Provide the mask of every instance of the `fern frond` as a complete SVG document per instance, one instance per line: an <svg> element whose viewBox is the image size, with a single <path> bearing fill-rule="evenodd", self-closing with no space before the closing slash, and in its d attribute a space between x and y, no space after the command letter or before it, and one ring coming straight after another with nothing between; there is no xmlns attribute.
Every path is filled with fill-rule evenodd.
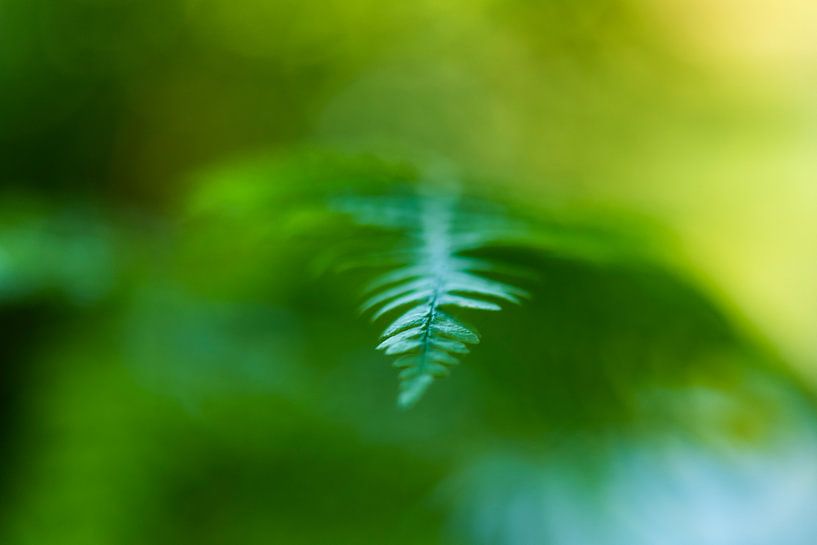
<svg viewBox="0 0 817 545"><path fill-rule="evenodd" d="M483 248L500 238L507 226L495 217L463 211L456 195L426 195L419 198L359 202L344 207L364 223L405 229L410 243L399 252L403 257L401 265L375 278L366 289L369 296L360 309L371 313L374 321L392 313L397 314L385 329L377 349L397 358L393 364L401 370L399 375L401 382L398 404L404 408L415 404L436 379L447 375L450 367L459 363L459 358L469 352L469 345L477 344L480 339L477 332L449 312L453 308L501 311L500 303L519 303L527 294L523 289L483 276L495 266L492 262L467 256L463 253Z"/></svg>

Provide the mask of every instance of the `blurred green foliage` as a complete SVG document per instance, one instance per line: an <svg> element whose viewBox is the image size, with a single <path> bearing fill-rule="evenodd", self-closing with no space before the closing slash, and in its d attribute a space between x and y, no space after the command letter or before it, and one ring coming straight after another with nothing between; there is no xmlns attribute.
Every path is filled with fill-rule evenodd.
<svg viewBox="0 0 817 545"><path fill-rule="evenodd" d="M809 353L776 334L802 317L770 295L742 259L756 247L774 248L778 239L730 238L741 215L727 205L744 194L755 196L746 210L759 213L768 195L760 186L733 183L742 171L800 174L807 154L794 88L750 92L726 69L695 64L646 2L486 0L373 4L357 0L318 3L250 0L8 0L0 3L0 130L3 190L0 205L0 543L12 545L275 544L620 545L807 545L814 534L815 420L812 387L798 372ZM396 379L386 357L372 349L381 330L356 314L362 287L389 263L371 256L395 250L395 234L357 224L332 207L339 199L406 195L441 163L456 165L465 196L527 225L524 237L468 253L522 270L531 302L498 314L463 314L484 336L480 347L409 412L395 408ZM759 319L746 309L782 308Z"/></svg>
<svg viewBox="0 0 817 545"><path fill-rule="evenodd" d="M6 541L13 543L234 543L369 543L372 539L392 543L528 543L542 532L566 532L536 514L544 500L525 473L530 466L548 468L548 460L566 448L597 468L588 490L604 485L606 468L632 440L651 454L654 441L668 433L679 433L715 457L720 445L761 445L810 414L804 392L656 249L655 234L639 237L632 222L582 222L583 213L550 207L546 213L514 200L496 199L531 222L523 243L474 254L511 263L530 273L531 303L498 316L467 316L486 335L478 350L422 404L406 414L394 408L395 380L385 358L371 349L379 331L356 316L359 289L372 272L343 263L377 249L389 250L396 242L333 211L330 201L338 195L384 193L404 187L413 172L405 163L308 153L234 164L208 171L173 221L119 225L82 215L102 224L78 230L93 244L55 243L78 236L72 223L54 223L44 240L39 222L17 222L4 235L26 247L33 265L70 272L53 264L63 250L85 267L70 274L32 275L26 267L9 268L9 285L23 286L5 296L63 306L79 293L81 302L44 333L50 340L28 355L33 370L18 376L27 393L17 399L19 422L11 421L17 470L9 475ZM498 478L500 488L457 500L442 483L462 478L465 489ZM97 288L92 299L75 285L77 276ZM588 497L570 509L591 510L595 500ZM802 399L799 410L785 409L787 399ZM481 459L511 460L483 467ZM19 218L35 214L18 205Z"/></svg>

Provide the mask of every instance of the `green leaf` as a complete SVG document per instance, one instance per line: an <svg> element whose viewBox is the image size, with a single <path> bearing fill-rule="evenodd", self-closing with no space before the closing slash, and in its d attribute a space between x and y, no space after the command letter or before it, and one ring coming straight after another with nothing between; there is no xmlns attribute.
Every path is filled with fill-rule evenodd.
<svg viewBox="0 0 817 545"><path fill-rule="evenodd" d="M497 311L502 310L500 306L494 303L474 298L449 294L447 294L440 298L439 306L456 306L462 308L466 308L493 311Z"/></svg>
<svg viewBox="0 0 817 545"><path fill-rule="evenodd" d="M465 343L478 344L480 340L478 335L473 331L462 325L452 320L448 321L436 321L431 327L432 332L458 340Z"/></svg>
<svg viewBox="0 0 817 545"><path fill-rule="evenodd" d="M398 400L400 406L409 407L419 400L434 380L448 375L450 367L459 363L458 356L469 353L468 345L479 344L480 338L476 331L441 309L447 307L492 311L500 311L501 307L490 299L519 303L528 293L515 286L486 277L482 273L499 272L506 274L512 269L489 260L460 255L459 251L481 249L496 240L504 224L502 218L472 217L460 208L455 196L438 194L414 199L384 200L358 204L358 209L366 211L360 221L369 225L378 224L385 228L403 228L406 232L409 261L375 278L364 290L371 296L362 304L362 311L373 311L373 321L399 308L411 306L386 326L377 349L397 357L393 366L400 368L401 385ZM396 206L408 208L402 211L389 209Z"/></svg>
<svg viewBox="0 0 817 545"><path fill-rule="evenodd" d="M425 289L425 290L409 293L403 296L393 300L382 307L373 315L372 320L376 320L385 314L400 307L423 300L429 300L434 294L433 289Z"/></svg>
<svg viewBox="0 0 817 545"><path fill-rule="evenodd" d="M428 289L433 287L428 280L423 278L399 285L379 293L371 297L361 305L361 311L364 312L380 304L396 298L405 294L414 293L423 288Z"/></svg>
<svg viewBox="0 0 817 545"><path fill-rule="evenodd" d="M401 330L421 324L428 319L429 309L428 305L421 305L411 309L393 321L384 331L381 338L385 338L393 335Z"/></svg>
<svg viewBox="0 0 817 545"><path fill-rule="evenodd" d="M405 330L393 336L389 337L380 343L375 349L381 350L386 349L402 341L415 338L424 334L425 329L421 327L417 327Z"/></svg>

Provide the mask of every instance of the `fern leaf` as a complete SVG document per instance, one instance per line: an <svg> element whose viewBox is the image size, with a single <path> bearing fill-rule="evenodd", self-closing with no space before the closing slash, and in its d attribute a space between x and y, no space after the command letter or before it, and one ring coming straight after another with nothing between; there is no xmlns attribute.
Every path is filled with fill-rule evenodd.
<svg viewBox="0 0 817 545"><path fill-rule="evenodd" d="M463 211L455 195L427 195L416 199L395 199L349 203L344 208L362 222L390 228L399 227L407 232L409 243L401 252L405 259L400 266L377 277L365 288L369 298L360 306L362 311L371 312L373 321L392 314L397 314L384 331L377 349L397 358L393 364L401 370L399 375L401 382L398 404L403 407L413 406L436 379L447 375L451 366L458 364L461 356L469 352L469 346L480 342L478 333L449 313L450 308L501 311L500 303L518 303L528 294L519 288L484 276L488 272L503 270L502 266L486 260L467 256L462 253L486 247L496 240L503 227L501 220Z"/></svg>

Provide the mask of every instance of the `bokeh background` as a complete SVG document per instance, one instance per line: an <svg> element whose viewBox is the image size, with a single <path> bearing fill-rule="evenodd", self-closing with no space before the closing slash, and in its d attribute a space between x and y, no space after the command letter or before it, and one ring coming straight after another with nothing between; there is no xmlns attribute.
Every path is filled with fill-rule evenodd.
<svg viewBox="0 0 817 545"><path fill-rule="evenodd" d="M807 545L817 531L817 113L817 4L809 0L421 0L410 2L247 0L0 0L0 543L12 545L270 544L619 545ZM386 358L372 349L380 330L356 314L359 289L372 274L341 263L378 242L326 206L337 195L381 195L416 179L440 158L458 167L464 190L494 201L535 225L530 245L498 249L494 255L535 273L526 282L532 301L497 316L472 316L485 341L411 412L395 408L396 377Z"/></svg>

